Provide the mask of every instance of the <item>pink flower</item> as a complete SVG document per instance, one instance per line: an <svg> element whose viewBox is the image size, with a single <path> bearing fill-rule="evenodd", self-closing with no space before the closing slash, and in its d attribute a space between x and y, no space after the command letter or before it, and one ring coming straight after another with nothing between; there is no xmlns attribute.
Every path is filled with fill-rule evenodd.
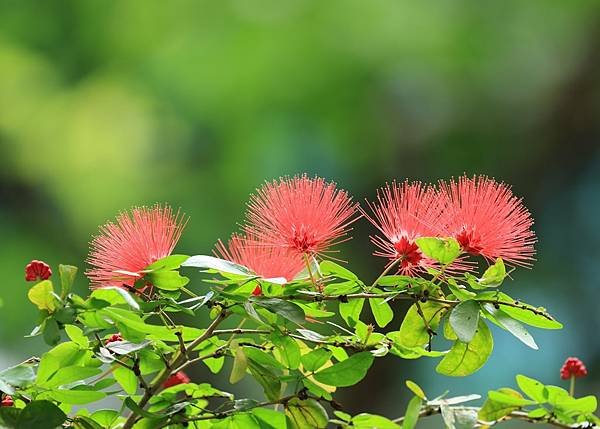
<svg viewBox="0 0 600 429"><path fill-rule="evenodd" d="M189 377L182 371L180 371L170 376L163 384L163 388L167 389L166 388L174 386L181 384L186 384L190 382L191 381Z"/></svg>
<svg viewBox="0 0 600 429"><path fill-rule="evenodd" d="M587 375L587 370L585 366L581 360L577 358L573 357L567 358L560 371L561 379L569 379L572 377L583 377Z"/></svg>
<svg viewBox="0 0 600 429"><path fill-rule="evenodd" d="M462 175L457 181L440 182L440 202L444 205L441 225L445 235L455 237L466 253L483 256L492 261L499 257L510 265L530 266L535 253L534 246L536 239L532 229L533 221L529 212L523 205L521 199L514 196L509 186L484 176L470 178Z"/></svg>
<svg viewBox="0 0 600 429"><path fill-rule="evenodd" d="M371 236L371 241L380 249L375 251L374 255L386 258L392 263L399 260L398 271L406 275L414 275L420 272L424 272L427 267L434 267L439 264L423 255L415 242L417 238L439 236L439 222L443 207L439 203L435 189L428 185L424 185L420 182L410 183L406 181L401 184L393 182L378 190L376 202L367 202L372 215L368 214L363 208L359 209L368 220L380 231L381 235Z"/></svg>
<svg viewBox="0 0 600 429"><path fill-rule="evenodd" d="M233 234L226 246L219 240L214 251L215 255L222 258L244 266L248 268L258 275L266 279L271 278L282 277L289 281L295 278L298 273L304 269L304 261L298 254L285 247L271 247L262 245L254 238Z"/></svg>
<svg viewBox="0 0 600 429"><path fill-rule="evenodd" d="M146 207L133 208L129 213L121 213L117 218L115 223L109 222L100 228L100 234L91 241L91 249L87 262L93 267L85 273L91 281L92 287L113 286L125 286L132 287L136 281L143 277L142 271L149 265L158 260L171 254L187 221L178 212L174 214L169 206L162 206L158 204L150 208Z"/></svg>
<svg viewBox="0 0 600 429"><path fill-rule="evenodd" d="M265 246L287 248L299 254L315 255L324 253L332 246L348 239L344 237L348 234L350 224L354 221L357 207L345 191L337 189L334 183L327 183L322 178L310 178L304 175L291 178L283 178L266 184L251 197L247 215L248 223L245 230Z"/></svg>
<svg viewBox="0 0 600 429"><path fill-rule="evenodd" d="M52 271L49 265L42 261L37 260L33 260L25 267L25 280L28 281L47 280L52 275Z"/></svg>

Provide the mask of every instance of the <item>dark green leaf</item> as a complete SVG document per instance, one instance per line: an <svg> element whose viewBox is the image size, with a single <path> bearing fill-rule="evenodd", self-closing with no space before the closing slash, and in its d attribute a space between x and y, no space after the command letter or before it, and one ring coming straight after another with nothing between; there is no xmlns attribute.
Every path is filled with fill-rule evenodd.
<svg viewBox="0 0 600 429"><path fill-rule="evenodd" d="M48 345L53 346L60 342L60 330L57 322L54 318L50 316L45 319L42 325L43 335L44 340Z"/></svg>
<svg viewBox="0 0 600 429"><path fill-rule="evenodd" d="M14 407L0 407L0 428L5 429L3 428L16 429L17 427L18 421L21 411L21 410Z"/></svg>
<svg viewBox="0 0 600 429"><path fill-rule="evenodd" d="M268 399L273 401L279 399L281 392L281 383L280 376L267 367L263 366L252 360L248 360L247 364L250 372L254 378L263 388L265 395Z"/></svg>
<svg viewBox="0 0 600 429"><path fill-rule="evenodd" d="M23 409L18 418L17 429L54 429L62 425L67 417L63 411L51 402L42 400L31 402Z"/></svg>
<svg viewBox="0 0 600 429"><path fill-rule="evenodd" d="M480 319L477 330L470 343L465 343L457 340L449 351L438 365L435 370L443 375L454 376L465 376L471 374L481 368L485 363L491 354L493 347L493 340L491 332L483 320Z"/></svg>
<svg viewBox="0 0 600 429"><path fill-rule="evenodd" d="M337 363L318 372L316 372L314 376L316 380L326 385L342 387L351 386L357 383L364 378L374 359L373 355L369 352L360 352L343 361Z"/></svg>
<svg viewBox="0 0 600 429"><path fill-rule="evenodd" d="M301 307L291 302L275 298L268 299L258 299L251 301L256 305L260 306L293 322L300 324L305 323L305 314Z"/></svg>
<svg viewBox="0 0 600 429"><path fill-rule="evenodd" d="M460 341L467 343L471 341L477 329L479 318L480 306L478 302L473 300L468 300L460 303L452 310L449 317L449 321L454 333Z"/></svg>

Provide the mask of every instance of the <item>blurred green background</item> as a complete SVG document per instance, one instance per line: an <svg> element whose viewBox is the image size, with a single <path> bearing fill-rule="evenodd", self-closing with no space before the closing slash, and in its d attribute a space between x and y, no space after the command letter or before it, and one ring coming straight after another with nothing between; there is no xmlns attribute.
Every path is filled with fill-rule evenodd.
<svg viewBox="0 0 600 429"><path fill-rule="evenodd" d="M463 173L485 173L512 184L536 218L538 261L533 271L519 269L506 289L514 296L546 307L566 325L563 331L545 332L531 328L542 350L531 351L507 333L497 332L494 354L485 368L466 379L451 379L434 374L435 360L404 361L394 358L380 359L366 381L341 393L340 400L350 412L371 411L398 416L407 398L403 382L407 377L420 383L432 397L450 387L452 393L485 393L489 388L513 384L514 373L525 373L549 383L561 383L557 373L566 356L576 355L585 361L591 375L577 386L580 394L600 393L600 263L600 2L593 0L411 2L346 0L108 1L0 1L0 257L4 277L0 289L0 363L5 367L41 350L41 340L22 338L36 322L36 311L26 302L23 266L34 258L83 266L89 239L100 224L131 205L165 201L182 208L191 218L177 251L190 254L210 252L215 240L227 237L242 219L247 196L266 179L305 171L334 180L360 200L374 195L375 189L391 179L435 180ZM354 239L343 247L344 255L365 279L375 278L383 263L371 255L370 226L363 220L356 225ZM255 385L246 381L233 391L257 390ZM441 427L441 422L432 419L421 427ZM77 286L82 293L88 285L80 275ZM212 379L220 387L228 389L225 379ZM193 376L206 377L202 367Z"/></svg>

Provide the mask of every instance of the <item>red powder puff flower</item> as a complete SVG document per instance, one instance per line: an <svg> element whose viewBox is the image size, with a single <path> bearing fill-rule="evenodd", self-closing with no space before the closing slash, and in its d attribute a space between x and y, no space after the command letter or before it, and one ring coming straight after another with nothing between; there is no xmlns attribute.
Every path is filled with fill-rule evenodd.
<svg viewBox="0 0 600 429"><path fill-rule="evenodd" d="M181 384L185 384L190 382L191 381L189 377L182 371L180 371L170 376L163 384L163 388L167 389L166 388L174 386Z"/></svg>
<svg viewBox="0 0 600 429"><path fill-rule="evenodd" d="M406 181L401 184L393 182L378 190L376 202L366 202L373 215L368 214L364 209L359 208L363 215L380 231L381 235L371 236L371 241L380 249L375 251L373 255L387 258L392 263L398 262L398 271L405 275L414 275L420 272L424 272L427 267L437 267L437 262L423 255L415 242L416 238L439 236L439 221L443 208L439 203L436 192L432 187L418 182L410 183ZM467 269L458 261L450 269Z"/></svg>
<svg viewBox="0 0 600 429"><path fill-rule="evenodd" d="M121 213L117 218L115 223L109 222L100 228L100 234L91 241L91 249L87 262L93 267L85 273L91 281L92 287L113 286L125 286L132 287L136 281L143 277L142 271L149 265L158 260L171 254L178 240L185 225L185 220L178 212L174 213L169 206L162 206L158 204L152 207L133 208L130 213Z"/></svg>
<svg viewBox="0 0 600 429"><path fill-rule="evenodd" d="M0 402L0 407L10 407L14 406L14 402L13 398L9 395L5 395L3 399Z"/></svg>
<svg viewBox="0 0 600 429"><path fill-rule="evenodd" d="M349 225L358 218L353 218L356 213L357 207L345 191L337 189L334 183L326 183L324 179L302 175L291 178L283 178L266 184L251 197L248 207L246 231L257 238L261 245L265 246L287 248L299 254L317 255L326 252L328 248L350 238L344 238L349 230Z"/></svg>
<svg viewBox="0 0 600 429"><path fill-rule="evenodd" d="M577 358L573 357L567 358L560 371L560 378L566 380L572 377L583 377L587 375L587 370L585 366L581 360Z"/></svg>
<svg viewBox="0 0 600 429"><path fill-rule="evenodd" d="M25 280L28 281L46 280L52 275L52 271L49 265L42 261L37 260L33 260L25 267Z"/></svg>
<svg viewBox="0 0 600 429"><path fill-rule="evenodd" d="M214 252L216 256L236 263L244 266L248 268L258 275L266 279L275 278L285 278L288 282L294 279L299 272L303 270L304 266L304 260L296 253L287 248L281 247L272 247L261 245L257 240L251 236L244 236L233 234L231 238L225 246L219 239Z"/></svg>
<svg viewBox="0 0 600 429"><path fill-rule="evenodd" d="M107 345L113 342L123 341L123 338L120 333L119 333L111 335L105 342L105 345Z"/></svg>
<svg viewBox="0 0 600 429"><path fill-rule="evenodd" d="M457 181L451 180L449 184L441 180L439 196L444 205L442 223L444 234L456 238L466 253L483 256L492 261L499 257L510 265L530 266L535 253L534 246L536 239L532 229L533 221L529 212L523 205L521 199L514 196L509 186L484 176L470 178L462 175Z"/></svg>

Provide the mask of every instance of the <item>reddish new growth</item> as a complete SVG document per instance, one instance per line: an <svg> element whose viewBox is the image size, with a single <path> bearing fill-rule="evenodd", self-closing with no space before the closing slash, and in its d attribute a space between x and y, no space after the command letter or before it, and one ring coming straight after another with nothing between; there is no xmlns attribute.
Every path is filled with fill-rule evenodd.
<svg viewBox="0 0 600 429"><path fill-rule="evenodd" d="M216 256L236 263L245 266L261 277L266 279L273 278L285 278L288 282L294 279L299 272L303 270L304 266L304 260L296 253L287 248L281 247L272 247L263 245L255 238L233 234L226 246L220 239L217 244L214 252Z"/></svg>
<svg viewBox="0 0 600 429"><path fill-rule="evenodd" d="M180 371L170 376L163 384L163 388L167 388L181 384L185 384L190 382L191 381L189 377L182 371Z"/></svg>
<svg viewBox="0 0 600 429"><path fill-rule="evenodd" d="M117 218L115 223L109 222L100 228L100 234L91 241L91 249L87 262L93 267L85 273L91 281L93 287L114 286L121 287L125 286L133 287L136 281L143 277L143 271L147 266L160 259L170 255L179 239L185 224L185 220L178 212L174 213L169 206L156 205L151 207L134 208L128 213L121 213Z"/></svg>
<svg viewBox="0 0 600 429"><path fill-rule="evenodd" d="M573 357L567 358L560 371L560 378L566 380L572 377L583 377L587 375L587 370L585 366L581 360L577 358Z"/></svg>
<svg viewBox="0 0 600 429"><path fill-rule="evenodd" d="M28 281L47 280L52 275L52 271L49 265L42 261L37 260L33 260L25 267L25 280Z"/></svg>
<svg viewBox="0 0 600 429"><path fill-rule="evenodd" d="M252 293L253 296L258 296L262 295L262 289L260 285L259 285L255 287Z"/></svg>
<svg viewBox="0 0 600 429"><path fill-rule="evenodd" d="M441 180L439 195L440 203L443 207L441 223L443 235L452 236L459 242L465 252L475 255L481 255L492 261L499 257L511 265L530 266L535 253L534 246L536 239L532 229L533 221L529 212L523 205L521 199L514 196L509 186L484 176L470 178L462 175L457 181L452 180L448 183Z"/></svg>
<svg viewBox="0 0 600 429"><path fill-rule="evenodd" d="M372 215L368 214L365 210L360 209L364 216L380 231L381 235L372 236L371 240L379 249L375 251L373 255L387 258L391 263L398 262L398 271L406 275L414 275L419 272L423 272L427 267L436 267L436 262L424 256L414 240L421 237L439 236L439 221L443 207L439 203L435 190L430 186L426 186L419 182L410 183L407 181L401 184L393 182L378 190L376 202L367 202ZM467 269L459 262L453 265L454 269Z"/></svg>
<svg viewBox="0 0 600 429"><path fill-rule="evenodd" d="M328 183L320 178L310 178L303 175L290 178L284 178L266 184L251 197L248 208L246 231L253 236L264 246L289 249L298 254L316 255L326 252L328 248L347 239L345 237L350 229L349 225L354 221L357 207L345 191L337 189L334 183Z"/></svg>
<svg viewBox="0 0 600 429"><path fill-rule="evenodd" d="M11 395L5 395L3 399L0 402L0 407L10 407L14 406L14 401Z"/></svg>
<svg viewBox="0 0 600 429"><path fill-rule="evenodd" d="M107 345L113 342L123 341L123 338L120 333L119 333L111 335L105 342L105 345Z"/></svg>

